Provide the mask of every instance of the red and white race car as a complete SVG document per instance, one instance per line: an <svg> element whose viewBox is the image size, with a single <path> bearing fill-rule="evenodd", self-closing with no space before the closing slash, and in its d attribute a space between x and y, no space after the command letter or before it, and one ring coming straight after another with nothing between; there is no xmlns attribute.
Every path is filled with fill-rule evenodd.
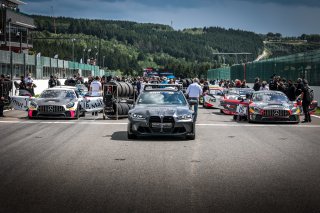
<svg viewBox="0 0 320 213"><path fill-rule="evenodd" d="M249 88L230 88L225 96L226 97L222 100L221 101L221 106L223 107L221 110L222 113L229 115L235 115L237 111L237 107L241 104L239 103L243 103L243 100L246 100L254 91L253 89Z"/></svg>
<svg viewBox="0 0 320 213"><path fill-rule="evenodd" d="M224 100L224 90L223 88L216 85L210 85L209 88L209 90L203 94L203 107L206 108L221 108L221 104L220 103L223 98Z"/></svg>

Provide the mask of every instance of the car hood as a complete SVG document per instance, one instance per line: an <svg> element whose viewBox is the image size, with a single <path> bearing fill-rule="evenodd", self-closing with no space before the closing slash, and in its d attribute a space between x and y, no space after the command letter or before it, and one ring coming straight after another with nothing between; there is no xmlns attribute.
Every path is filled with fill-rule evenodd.
<svg viewBox="0 0 320 213"><path fill-rule="evenodd" d="M192 111L190 111L188 106L175 106L169 105L167 106L160 106L162 107L156 106L137 106L128 112L131 113L136 113L141 115L152 116L164 116L183 115L192 113Z"/></svg>
<svg viewBox="0 0 320 213"><path fill-rule="evenodd" d="M291 109L294 105L293 103L283 102L254 102L254 105L259 108L262 109Z"/></svg>
<svg viewBox="0 0 320 213"><path fill-rule="evenodd" d="M38 105L67 105L68 103L78 101L75 99L55 99L43 98L39 98L34 100L37 104Z"/></svg>

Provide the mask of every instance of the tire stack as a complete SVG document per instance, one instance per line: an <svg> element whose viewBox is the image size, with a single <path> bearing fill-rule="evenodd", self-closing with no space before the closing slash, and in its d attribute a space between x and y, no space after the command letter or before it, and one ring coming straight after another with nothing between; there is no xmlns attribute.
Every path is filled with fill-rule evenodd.
<svg viewBox="0 0 320 213"><path fill-rule="evenodd" d="M123 82L111 81L111 82L106 83L105 88L112 88L111 92L107 93L104 90L104 100L105 106L112 108L112 113L110 110L106 115L113 118L125 117L128 116L128 113L132 106L131 104L127 103L127 99L128 100L134 99L134 93L135 93L133 85L129 83L125 82Z"/></svg>

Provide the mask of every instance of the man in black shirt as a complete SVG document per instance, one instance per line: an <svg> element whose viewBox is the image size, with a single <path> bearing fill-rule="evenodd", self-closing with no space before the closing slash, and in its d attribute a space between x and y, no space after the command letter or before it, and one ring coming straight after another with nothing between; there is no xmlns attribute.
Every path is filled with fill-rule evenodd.
<svg viewBox="0 0 320 213"><path fill-rule="evenodd" d="M256 78L255 81L253 88L255 91L259 91L261 86L260 79L258 78Z"/></svg>
<svg viewBox="0 0 320 213"><path fill-rule="evenodd" d="M290 101L295 101L296 99L296 88L293 83L292 80L288 80L288 88L287 86L286 94Z"/></svg>
<svg viewBox="0 0 320 213"><path fill-rule="evenodd" d="M302 101L302 105L305 117L304 121L301 123L311 122L311 117L309 111L309 107L311 103L312 100L310 100L310 88L308 84L308 81L304 79L303 81L304 87L303 86L301 95Z"/></svg>

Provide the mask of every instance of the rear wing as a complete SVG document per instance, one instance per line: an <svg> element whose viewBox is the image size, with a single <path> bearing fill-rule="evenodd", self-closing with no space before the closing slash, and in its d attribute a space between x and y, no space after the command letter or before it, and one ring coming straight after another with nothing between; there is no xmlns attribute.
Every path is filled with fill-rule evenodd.
<svg viewBox="0 0 320 213"><path fill-rule="evenodd" d="M182 90L183 86L182 84L145 84L144 87L144 91L160 91L158 90L165 91L178 91Z"/></svg>

